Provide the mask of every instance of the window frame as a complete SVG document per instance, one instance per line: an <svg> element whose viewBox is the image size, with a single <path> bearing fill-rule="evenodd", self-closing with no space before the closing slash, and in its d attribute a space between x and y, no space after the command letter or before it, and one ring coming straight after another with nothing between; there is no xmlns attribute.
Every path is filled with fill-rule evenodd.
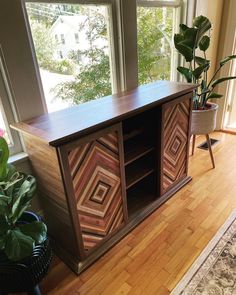
<svg viewBox="0 0 236 295"><path fill-rule="evenodd" d="M18 119L13 97L13 92L7 70L3 53L1 45L0 46L0 109L6 129L10 142L9 147L10 155L11 155L23 152L23 147L21 139L19 135L15 130L11 129L10 128L10 124L14 123Z"/></svg>

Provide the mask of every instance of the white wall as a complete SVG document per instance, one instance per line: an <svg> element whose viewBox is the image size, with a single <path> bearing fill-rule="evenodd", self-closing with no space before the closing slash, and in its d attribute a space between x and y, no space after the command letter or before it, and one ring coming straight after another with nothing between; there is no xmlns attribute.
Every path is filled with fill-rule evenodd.
<svg viewBox="0 0 236 295"><path fill-rule="evenodd" d="M220 32L221 23L221 19L223 7L223 0L197 0L196 11L196 16L203 15L207 17L208 17L212 24L211 41L210 47L209 48L207 52L207 58L211 60L211 67L209 70L209 77L211 77L215 70L216 66L217 55L219 38Z"/></svg>
<svg viewBox="0 0 236 295"><path fill-rule="evenodd" d="M236 0L224 0L224 7L222 21L219 41L218 62L226 56L233 54L234 41L236 25L236 19L235 15L236 9ZM224 99L218 100L219 108L217 120L217 129L223 129L223 124L224 114L226 110L228 95L227 91L228 89L229 83L222 83L218 88L219 93L224 94ZM229 63L221 69L221 76L228 76L230 73L230 65Z"/></svg>

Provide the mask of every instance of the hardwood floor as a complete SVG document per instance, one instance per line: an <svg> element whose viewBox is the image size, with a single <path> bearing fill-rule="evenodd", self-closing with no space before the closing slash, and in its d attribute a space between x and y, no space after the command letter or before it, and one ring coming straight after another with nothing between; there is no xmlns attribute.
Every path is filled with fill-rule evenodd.
<svg viewBox="0 0 236 295"><path fill-rule="evenodd" d="M206 245L236 206L236 135L221 133L215 133L210 136L221 141L212 149L215 158L216 168L212 169L211 159L208 152L196 148L194 156L190 156L190 169L189 173L194 179L162 206L87 270L78 277L72 272L59 260L55 259L48 275L41 285L42 294L82 294L91 295L106 294L110 295L121 294L148 294L164 295L169 294ZM196 146L206 139L200 136L196 141Z"/></svg>

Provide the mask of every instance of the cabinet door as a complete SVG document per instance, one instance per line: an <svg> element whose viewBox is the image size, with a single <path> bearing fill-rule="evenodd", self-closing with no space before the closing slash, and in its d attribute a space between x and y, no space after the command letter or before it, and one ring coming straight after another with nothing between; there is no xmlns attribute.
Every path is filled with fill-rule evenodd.
<svg viewBox="0 0 236 295"><path fill-rule="evenodd" d="M73 187L69 188L71 200L67 201L74 203L76 207L75 218L76 225L79 230L80 246L84 254L95 247L100 244L119 228L123 225L126 218L126 206L124 192L122 188L123 182L123 173L121 172L123 159L123 153L119 138L121 135L119 125L88 136L68 146L66 150L67 162L67 166L71 180L70 185Z"/></svg>
<svg viewBox="0 0 236 295"><path fill-rule="evenodd" d="M188 94L179 99L170 102L163 105L162 112L162 129L161 172L161 194L165 193L172 188L187 176L188 160L188 154L190 131L191 103L191 94Z"/></svg>

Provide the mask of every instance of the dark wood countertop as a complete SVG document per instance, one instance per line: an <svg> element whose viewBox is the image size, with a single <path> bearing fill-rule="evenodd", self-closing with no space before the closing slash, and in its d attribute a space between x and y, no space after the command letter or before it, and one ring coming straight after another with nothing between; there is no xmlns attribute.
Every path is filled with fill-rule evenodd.
<svg viewBox="0 0 236 295"><path fill-rule="evenodd" d="M17 123L11 125L11 127L23 133L26 133L35 136L53 146L57 146L64 143L99 129L118 122L123 119L130 117L132 115L151 108L174 98L190 92L196 87L196 85L184 83L177 83L166 81L160 81L145 85L140 86L133 90L128 92L124 92L88 102L83 104L52 113L43 115L29 120Z"/></svg>

